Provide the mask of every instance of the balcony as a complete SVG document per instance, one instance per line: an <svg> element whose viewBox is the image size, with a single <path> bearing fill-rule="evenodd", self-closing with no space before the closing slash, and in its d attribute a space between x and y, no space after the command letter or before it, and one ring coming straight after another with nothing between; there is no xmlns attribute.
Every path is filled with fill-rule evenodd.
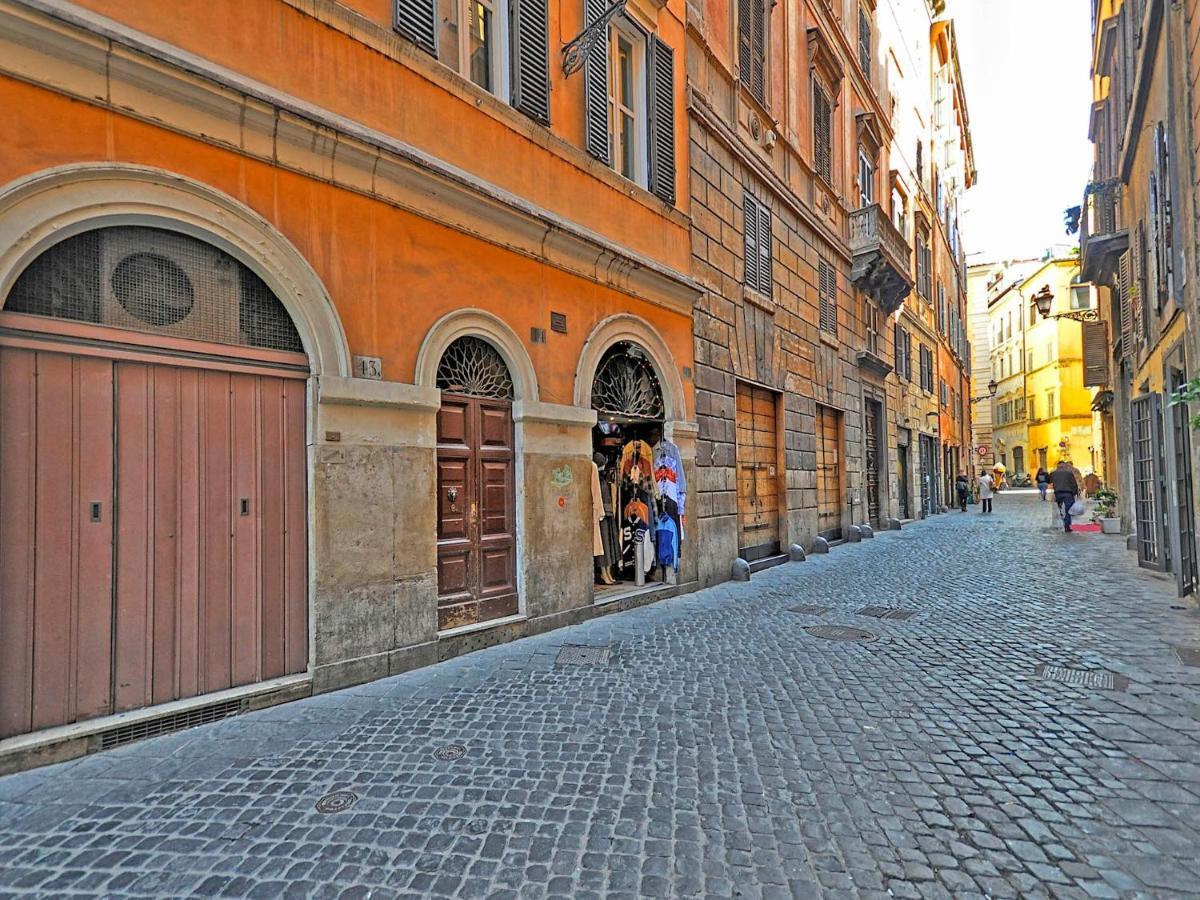
<svg viewBox="0 0 1200 900"><path fill-rule="evenodd" d="M849 246L853 257L851 277L856 286L871 296L887 315L896 311L915 286L910 273L911 250L904 238L876 203L851 213Z"/></svg>
<svg viewBox="0 0 1200 900"><path fill-rule="evenodd" d="M1094 182L1088 186L1081 209L1080 225L1081 272L1084 280L1112 286L1117 277L1120 257L1129 247L1129 234L1121 213L1122 184L1114 179L1106 182Z"/></svg>

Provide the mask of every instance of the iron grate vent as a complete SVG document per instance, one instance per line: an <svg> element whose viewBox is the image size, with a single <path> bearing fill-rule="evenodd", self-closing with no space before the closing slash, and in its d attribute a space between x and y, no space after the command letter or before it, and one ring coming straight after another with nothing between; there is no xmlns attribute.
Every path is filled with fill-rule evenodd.
<svg viewBox="0 0 1200 900"><path fill-rule="evenodd" d="M1042 679L1059 682L1075 687L1083 687L1124 691L1130 682L1127 677L1103 670L1084 670L1049 664L1039 664L1034 671Z"/></svg>
<svg viewBox="0 0 1200 900"><path fill-rule="evenodd" d="M866 643L876 640L876 635L869 631L849 626L837 625L816 625L806 627L805 631L812 636L823 639L832 641Z"/></svg>
<svg viewBox="0 0 1200 900"><path fill-rule="evenodd" d="M790 608L788 611L803 615L820 615L829 611L831 607L822 605L812 604L803 604Z"/></svg>
<svg viewBox="0 0 1200 900"><path fill-rule="evenodd" d="M234 699L193 709L187 711L115 727L100 734L100 749L105 750L144 739L164 735L197 726L216 722L241 713L246 709L246 699Z"/></svg>
<svg viewBox="0 0 1200 900"><path fill-rule="evenodd" d="M910 618L914 615L915 611L896 607L892 607L869 605L858 610L857 615L882 619L904 621Z"/></svg>
<svg viewBox="0 0 1200 900"><path fill-rule="evenodd" d="M597 666L607 665L611 658L611 648L607 645L600 646L565 646L561 648L556 658L556 665Z"/></svg>

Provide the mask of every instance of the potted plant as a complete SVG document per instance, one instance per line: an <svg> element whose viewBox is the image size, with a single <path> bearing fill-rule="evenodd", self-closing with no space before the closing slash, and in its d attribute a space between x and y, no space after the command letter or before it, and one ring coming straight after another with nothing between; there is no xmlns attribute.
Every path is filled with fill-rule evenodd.
<svg viewBox="0 0 1200 900"><path fill-rule="evenodd" d="M1100 523L1102 534L1121 534L1121 519L1115 515L1119 498L1118 493L1108 487L1102 487L1096 492L1092 521Z"/></svg>

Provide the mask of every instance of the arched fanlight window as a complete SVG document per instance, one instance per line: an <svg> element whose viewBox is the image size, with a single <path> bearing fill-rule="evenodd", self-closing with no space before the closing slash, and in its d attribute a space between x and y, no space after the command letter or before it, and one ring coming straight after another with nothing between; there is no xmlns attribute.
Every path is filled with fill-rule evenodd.
<svg viewBox="0 0 1200 900"><path fill-rule="evenodd" d="M304 352L299 333L281 302L254 272L224 251L188 235L153 227L121 226L88 231L58 243L37 257L19 276L4 305L4 310L210 342L287 351Z"/></svg>
<svg viewBox="0 0 1200 900"><path fill-rule="evenodd" d="M660 420L664 418L663 397L657 374L649 356L643 348L631 342L621 341L609 348L601 359L593 382L591 406L599 412L608 415L642 419Z"/></svg>
<svg viewBox="0 0 1200 900"><path fill-rule="evenodd" d="M502 400L512 400L514 396L514 385L507 364L493 345L478 337L464 336L451 343L442 356L437 373L437 388L448 392Z"/></svg>

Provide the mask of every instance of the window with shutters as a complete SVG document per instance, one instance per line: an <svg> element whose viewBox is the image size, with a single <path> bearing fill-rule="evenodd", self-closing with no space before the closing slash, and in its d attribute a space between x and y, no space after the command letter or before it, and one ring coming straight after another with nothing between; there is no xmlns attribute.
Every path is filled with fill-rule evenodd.
<svg viewBox="0 0 1200 900"><path fill-rule="evenodd" d="M929 232L922 227L918 233L918 237L916 249L917 259L917 289L920 296L928 302L932 302L933 297L932 290L932 257L929 242Z"/></svg>
<svg viewBox="0 0 1200 900"><path fill-rule="evenodd" d="M865 149L859 149L858 183L860 198L860 208L870 206L876 202L876 166L874 161Z"/></svg>
<svg viewBox="0 0 1200 900"><path fill-rule="evenodd" d="M1070 309L1075 310L1086 310L1091 308L1092 302L1090 285L1076 285L1071 287L1071 294Z"/></svg>
<svg viewBox="0 0 1200 900"><path fill-rule="evenodd" d="M936 287L936 311L937 327L940 334L945 335L947 326L947 319L945 294L943 285L939 282Z"/></svg>
<svg viewBox="0 0 1200 900"><path fill-rule="evenodd" d="M943 379L939 379L939 402L941 407L944 408L948 406L948 387L946 381Z"/></svg>
<svg viewBox="0 0 1200 900"><path fill-rule="evenodd" d="M739 73L742 82L759 102L766 106L766 72L771 0L738 0Z"/></svg>
<svg viewBox="0 0 1200 900"><path fill-rule="evenodd" d="M813 81L813 115L814 165L816 173L827 185L833 187L833 108L830 95L818 81Z"/></svg>
<svg viewBox="0 0 1200 900"><path fill-rule="evenodd" d="M1150 197L1152 221L1154 267L1155 279L1151 285L1155 312L1161 312L1170 298L1173 288L1173 236L1171 184L1169 169L1168 134L1164 123L1158 122L1154 134L1154 169L1150 175Z"/></svg>
<svg viewBox="0 0 1200 900"><path fill-rule="evenodd" d="M832 265L822 259L819 264L819 327L821 332L836 338L838 333L837 310L837 287L836 270Z"/></svg>
<svg viewBox="0 0 1200 900"><path fill-rule="evenodd" d="M642 185L646 184L648 172L648 155L646 149L646 41L631 24L619 19L609 25L608 102L610 157L616 170L625 177Z"/></svg>
<svg viewBox="0 0 1200 900"><path fill-rule="evenodd" d="M882 359L884 350L884 342L882 321L883 317L881 310L863 294L864 314L865 340L867 351Z"/></svg>
<svg viewBox="0 0 1200 900"><path fill-rule="evenodd" d="M1056 393L1052 390L1047 392L1046 397L1046 414L1047 418L1054 418L1056 415Z"/></svg>
<svg viewBox="0 0 1200 900"><path fill-rule="evenodd" d="M865 7L860 7L858 13L858 56L861 69L870 79L872 75L872 23L870 15Z"/></svg>
<svg viewBox="0 0 1200 900"><path fill-rule="evenodd" d="M895 369L897 376L901 377L910 382L912 381L912 348L911 333L898 324L894 326L895 360Z"/></svg>
<svg viewBox="0 0 1200 900"><path fill-rule="evenodd" d="M1107 323L1103 321L1087 322L1082 324L1083 361L1084 365L1084 387L1106 387L1109 380Z"/></svg>
<svg viewBox="0 0 1200 900"><path fill-rule="evenodd" d="M773 293L772 229L771 213L768 207L747 190L744 190L744 282L746 286L767 297L771 297Z"/></svg>
<svg viewBox="0 0 1200 900"><path fill-rule="evenodd" d="M925 345L922 342L919 346L920 361L920 385L923 391L932 395L933 389L933 364L932 351Z"/></svg>

